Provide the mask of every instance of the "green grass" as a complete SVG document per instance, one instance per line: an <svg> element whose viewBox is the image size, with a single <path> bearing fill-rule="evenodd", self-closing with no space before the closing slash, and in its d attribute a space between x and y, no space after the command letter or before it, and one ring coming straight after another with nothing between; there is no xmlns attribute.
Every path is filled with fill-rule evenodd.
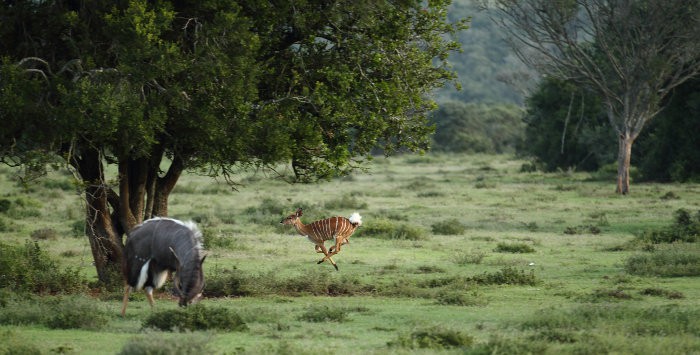
<svg viewBox="0 0 700 355"><path fill-rule="evenodd" d="M311 185L294 185L244 174L235 177L243 184L236 191L205 177L185 174L171 197L169 210L172 217L197 221L203 230L208 256L204 265L207 283L202 307L183 314L166 290L156 291L156 306L152 312L143 293L133 294L125 318L120 317L121 293L94 288L95 273L89 242L81 234L84 205L68 174L56 172L27 191L17 186L10 168L0 167L0 244L20 257L35 245L52 260L17 270L10 286L0 290L0 317L11 320L0 324L0 352L100 354L105 353L144 353L177 348L214 354L299 353L511 353L700 353L700 335L695 320L700 313L700 285L697 243L647 243L638 239L653 230L665 231L675 222L679 208L694 213L700 209L700 184L633 184L630 196L616 196L614 181L599 181L584 173L519 172L524 161L508 156L465 156L433 155L375 159L368 173ZM339 272L328 263L316 264L320 257L306 238L279 224L280 219L300 207L304 209L303 222L360 211L364 224L335 257ZM164 322L199 322L187 333L144 329L144 323L153 316ZM68 288L56 287L32 270L44 270L47 264ZM239 319L246 327L232 332L217 324ZM45 284L43 295L16 293L15 289L33 290ZM31 275L32 284L19 287L24 275ZM228 309L218 318L209 312ZM68 284L78 277L83 287Z"/></svg>

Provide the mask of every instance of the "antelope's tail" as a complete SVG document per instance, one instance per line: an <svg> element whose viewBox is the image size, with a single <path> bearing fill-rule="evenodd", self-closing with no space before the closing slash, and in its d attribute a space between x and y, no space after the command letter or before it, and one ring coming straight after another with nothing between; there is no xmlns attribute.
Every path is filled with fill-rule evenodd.
<svg viewBox="0 0 700 355"><path fill-rule="evenodd" d="M361 225L362 225L362 218L358 212L354 212L349 218L350 223L357 227Z"/></svg>

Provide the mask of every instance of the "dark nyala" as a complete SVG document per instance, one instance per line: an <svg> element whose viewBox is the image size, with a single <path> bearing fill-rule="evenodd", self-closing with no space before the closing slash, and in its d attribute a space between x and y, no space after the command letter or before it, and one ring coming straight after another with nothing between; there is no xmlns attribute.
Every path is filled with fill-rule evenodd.
<svg viewBox="0 0 700 355"><path fill-rule="evenodd" d="M195 223L166 218L154 218L145 221L130 231L126 241L123 258L122 269L126 283L124 293L122 317L125 313L130 291L144 289L151 307L154 305L153 296L153 290L162 287L166 281L169 274L173 274L174 292L179 298L179 306L185 306L200 299L204 284L204 278L202 265L206 256L202 256L202 235Z"/></svg>

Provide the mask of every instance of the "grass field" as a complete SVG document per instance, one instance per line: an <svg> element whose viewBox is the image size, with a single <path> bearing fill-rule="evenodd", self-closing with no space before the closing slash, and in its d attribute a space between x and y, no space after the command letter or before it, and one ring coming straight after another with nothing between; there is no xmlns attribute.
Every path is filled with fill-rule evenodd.
<svg viewBox="0 0 700 355"><path fill-rule="evenodd" d="M244 321L247 329L235 331L209 330L179 333L143 328L144 321L155 312L176 311L177 303L160 290L153 312L141 292L133 296L125 318L120 318L121 293L101 290L56 296L36 296L17 293L7 287L0 293L0 351L81 354L138 353L137 346L162 348L166 353L189 353L188 346L200 346L208 353L224 354L253 353L310 354L457 353L491 354L560 353L595 354L607 353L668 354L700 353L700 268L698 243L643 243L635 236L672 225L677 210L684 209L695 215L700 209L700 185L632 183L630 196L615 195L614 178L569 172L545 174L519 172L523 162L510 156L473 156L430 155L377 158L365 172L323 183L293 185L258 174L240 174L237 191L206 177L185 174L169 200L171 217L196 220L204 233L207 257L204 308L230 310ZM96 278L88 239L80 235L83 205L68 173L56 172L23 190L18 186L9 167L0 170L0 200L10 201L0 215L0 243L20 246L33 239L64 268L73 268L90 282ZM317 266L313 244L278 222L298 207L304 208L303 222L360 211L364 223L336 257L338 272L328 262ZM82 309L86 318L94 311L100 326L84 329L56 327L39 319L67 308ZM654 274L668 265L653 263L657 255L681 262L680 271ZM641 262L650 272L632 271Z"/></svg>

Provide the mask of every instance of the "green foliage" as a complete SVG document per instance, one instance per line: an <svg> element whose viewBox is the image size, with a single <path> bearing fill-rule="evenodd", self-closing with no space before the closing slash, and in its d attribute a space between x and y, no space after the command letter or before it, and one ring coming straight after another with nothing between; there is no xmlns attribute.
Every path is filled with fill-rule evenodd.
<svg viewBox="0 0 700 355"><path fill-rule="evenodd" d="M693 243L697 241L700 236L700 209L693 216L687 209L679 209L674 212L674 224L665 228L650 230L646 230L635 236L635 241L643 243L650 243L655 244L680 242Z"/></svg>
<svg viewBox="0 0 700 355"><path fill-rule="evenodd" d="M391 220L382 218L382 219L373 220L365 224L356 232L356 235L363 237L367 237L385 239L412 240L424 240L428 237L426 231L421 227L403 223L397 223Z"/></svg>
<svg viewBox="0 0 700 355"><path fill-rule="evenodd" d="M50 228L44 228L42 229L38 229L33 231L30 235L31 239L36 240L53 240L57 239L57 233L54 229Z"/></svg>
<svg viewBox="0 0 700 355"><path fill-rule="evenodd" d="M58 264L49 254L42 250L37 242L31 242L27 241L24 246L16 246L0 243L0 267L3 271L0 275L0 288L12 288L16 290L38 293L67 293L80 291L84 289L87 282L77 268L70 267L63 269L59 268Z"/></svg>
<svg viewBox="0 0 700 355"><path fill-rule="evenodd" d="M535 249L529 245L524 243L498 243L497 247L493 250L496 252L509 253L534 253Z"/></svg>
<svg viewBox="0 0 700 355"><path fill-rule="evenodd" d="M206 335L197 333L190 333L179 335L176 337L167 337L162 334L151 332L137 336L127 342L118 353L120 355L183 355L213 353L207 344L209 340Z"/></svg>
<svg viewBox="0 0 700 355"><path fill-rule="evenodd" d="M341 307L317 306L310 306L297 318L302 321L319 323L322 322L343 322L346 320L348 311Z"/></svg>
<svg viewBox="0 0 700 355"><path fill-rule="evenodd" d="M525 329L569 331L584 331L604 326L626 336L648 336L664 334L684 334L697 335L700 331L700 325L695 321L700 314L697 309L689 309L676 305L657 306L648 308L635 307L624 303L603 303L599 304L588 304L568 309L556 308L546 308L537 312L535 316L521 325Z"/></svg>
<svg viewBox="0 0 700 355"><path fill-rule="evenodd" d="M668 277L677 277L700 276L700 254L697 247L692 247L693 244L678 244L669 249L657 250L649 253L630 256L625 262L625 271L634 275ZM683 247L685 245L691 247Z"/></svg>
<svg viewBox="0 0 700 355"><path fill-rule="evenodd" d="M527 273L523 270L512 267L505 267L498 271L493 273L486 272L482 274L473 276L468 278L469 281L479 284L484 285L526 285L532 286L536 285L540 282L535 275L533 270Z"/></svg>
<svg viewBox="0 0 700 355"><path fill-rule="evenodd" d="M501 153L514 152L516 146L520 144L523 138L524 125L521 119L521 112L516 106L502 105L466 104L459 102L448 102L440 105L431 118L436 126L436 132L433 138L432 146L435 151L442 152L469 153Z"/></svg>
<svg viewBox="0 0 700 355"><path fill-rule="evenodd" d="M432 328L418 329L406 335L401 335L395 340L388 343L388 347L396 347L412 349L426 349L439 350L459 348L467 348L472 345L474 341L473 337L463 333L463 332L442 327L437 326Z"/></svg>
<svg viewBox="0 0 700 355"><path fill-rule="evenodd" d="M696 137L697 128L700 123L700 80L694 79L679 86L669 98L666 103L667 105L649 125L638 139L637 148L638 154L632 158L637 162L642 178L646 180L683 182L688 181L700 181L700 143Z"/></svg>
<svg viewBox="0 0 700 355"><path fill-rule="evenodd" d="M469 293L462 291L442 291L437 296L437 304L445 305L462 306L485 306L489 302L483 295L476 291L469 292Z"/></svg>
<svg viewBox="0 0 700 355"><path fill-rule="evenodd" d="M459 235L463 234L466 228L458 219L453 218L432 224L431 226L433 234L444 235Z"/></svg>
<svg viewBox="0 0 700 355"><path fill-rule="evenodd" d="M593 171L606 164L614 161L617 144L613 130L610 126L601 106L600 99L570 82L561 81L550 77L541 82L534 93L527 100L527 109L524 120L526 124L524 143L518 147L519 154L536 157L538 165L542 165L545 171L574 168L578 170Z"/></svg>
<svg viewBox="0 0 700 355"><path fill-rule="evenodd" d="M52 329L75 329L98 330L106 326L110 318L109 313L98 300L93 299L83 296L60 296L62 297L39 298L18 298L11 300L4 306L0 308L0 324L17 325L42 325Z"/></svg>
<svg viewBox="0 0 700 355"><path fill-rule="evenodd" d="M188 307L155 312L148 316L143 322L143 328L152 328L164 331L184 331L207 330L236 331L245 331L249 329L240 316L230 309L222 307L207 307L200 303Z"/></svg>
<svg viewBox="0 0 700 355"><path fill-rule="evenodd" d="M365 209L369 206L366 202L362 201L356 196L347 194L335 200L325 201L324 207L329 210L357 209Z"/></svg>

